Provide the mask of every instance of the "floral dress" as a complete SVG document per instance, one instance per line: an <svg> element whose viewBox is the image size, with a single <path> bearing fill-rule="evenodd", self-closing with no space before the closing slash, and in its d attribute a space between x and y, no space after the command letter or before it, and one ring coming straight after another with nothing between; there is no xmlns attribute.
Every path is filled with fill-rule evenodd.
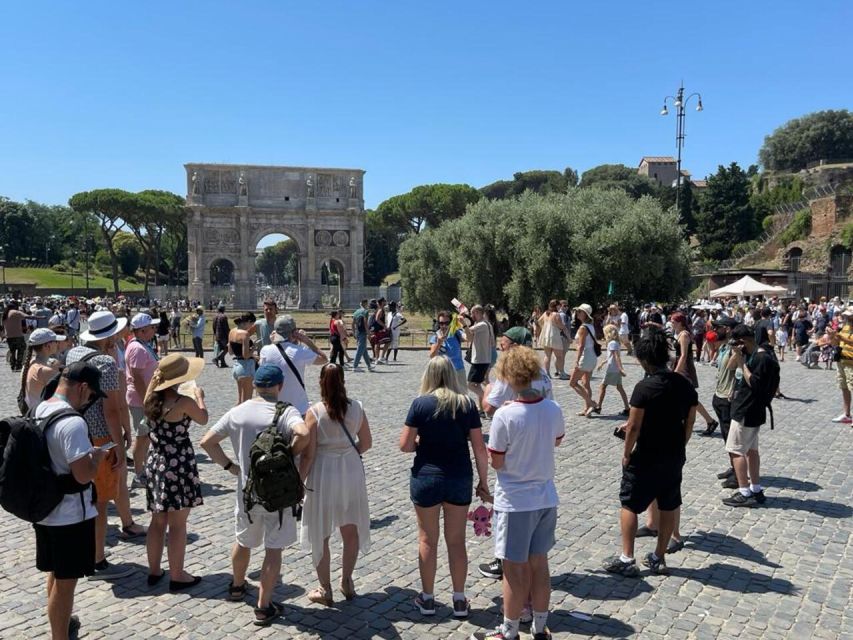
<svg viewBox="0 0 853 640"><path fill-rule="evenodd" d="M199 506L203 504L199 477L195 457L195 453L189 435L190 416L186 416L179 422L169 422L163 419L151 423L150 439L151 443L146 464L147 482L147 509L152 512L169 512Z"/></svg>

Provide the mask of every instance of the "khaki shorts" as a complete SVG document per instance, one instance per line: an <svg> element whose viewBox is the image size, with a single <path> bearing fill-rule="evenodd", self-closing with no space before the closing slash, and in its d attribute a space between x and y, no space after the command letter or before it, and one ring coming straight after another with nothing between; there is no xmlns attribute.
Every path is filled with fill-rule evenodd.
<svg viewBox="0 0 853 640"><path fill-rule="evenodd" d="M753 450L757 451L759 447L759 427L745 427L735 420L731 420L729 432L726 443L726 451L729 453L742 456L746 456L749 450Z"/></svg>
<svg viewBox="0 0 853 640"><path fill-rule="evenodd" d="M102 503L113 501L118 497L119 477L118 470L113 468L114 453L115 449L98 466L94 480L94 483L97 494L97 502ZM103 438L92 438L92 444L97 447L112 442L110 437Z"/></svg>
<svg viewBox="0 0 853 640"><path fill-rule="evenodd" d="M837 379L838 385L841 390L848 390L853 391L853 361L849 360L842 360L837 363Z"/></svg>
<svg viewBox="0 0 853 640"><path fill-rule="evenodd" d="M150 428L147 419L144 414L144 407L129 407L131 418L131 425L136 436L139 437L148 436L150 432Z"/></svg>

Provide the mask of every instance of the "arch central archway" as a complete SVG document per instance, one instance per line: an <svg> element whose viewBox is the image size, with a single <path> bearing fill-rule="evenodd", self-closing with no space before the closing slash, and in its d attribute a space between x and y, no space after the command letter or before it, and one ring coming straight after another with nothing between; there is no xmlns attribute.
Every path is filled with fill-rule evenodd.
<svg viewBox="0 0 853 640"><path fill-rule="evenodd" d="M270 233L260 238L255 248L255 278L256 304L261 305L266 298L275 300L279 308L299 308L301 294L300 287L300 247L294 239L282 233Z"/></svg>

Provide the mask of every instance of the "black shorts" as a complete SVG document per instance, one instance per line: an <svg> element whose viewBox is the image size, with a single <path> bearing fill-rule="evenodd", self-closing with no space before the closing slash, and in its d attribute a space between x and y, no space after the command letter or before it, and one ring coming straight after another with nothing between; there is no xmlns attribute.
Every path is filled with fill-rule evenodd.
<svg viewBox="0 0 853 640"><path fill-rule="evenodd" d="M490 367L490 363L485 363L481 364L471 364L467 378L468 382L478 384L482 383L486 380L486 376Z"/></svg>
<svg viewBox="0 0 853 640"><path fill-rule="evenodd" d="M33 525L36 533L36 567L41 571L53 573L56 579L76 579L94 574L95 538L95 517L75 524L60 526Z"/></svg>
<svg viewBox="0 0 853 640"><path fill-rule="evenodd" d="M720 427L723 443L725 443L727 439L731 422L731 403L728 399L719 397L714 395L712 402L712 406L717 416Z"/></svg>
<svg viewBox="0 0 853 640"><path fill-rule="evenodd" d="M646 510L653 501L657 500L659 510L664 511L671 511L677 509L682 503L680 490L681 486L683 463L673 462L673 464L642 467L627 466L623 470L620 492L620 500L622 507L638 514Z"/></svg>

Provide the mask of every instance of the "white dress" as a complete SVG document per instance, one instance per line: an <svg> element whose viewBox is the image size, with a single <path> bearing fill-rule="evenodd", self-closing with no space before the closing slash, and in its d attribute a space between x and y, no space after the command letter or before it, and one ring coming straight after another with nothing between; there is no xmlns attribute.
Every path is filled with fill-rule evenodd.
<svg viewBox="0 0 853 640"><path fill-rule="evenodd" d="M358 532L360 554L368 551L370 546L370 521L368 500L364 470L360 457L341 427L341 423L330 418L322 401L308 408L317 420L317 449L313 466L306 480L306 487L301 526L301 545L304 550L311 549L314 568L318 565L323 556L323 541L344 525L356 525ZM362 422L363 408L359 401L352 401L343 423L357 445L357 434Z"/></svg>
<svg viewBox="0 0 853 640"><path fill-rule="evenodd" d="M560 330L553 322L556 312L547 312L542 315L540 319L542 323L539 344L543 348L549 348L553 350L564 350L564 347Z"/></svg>

